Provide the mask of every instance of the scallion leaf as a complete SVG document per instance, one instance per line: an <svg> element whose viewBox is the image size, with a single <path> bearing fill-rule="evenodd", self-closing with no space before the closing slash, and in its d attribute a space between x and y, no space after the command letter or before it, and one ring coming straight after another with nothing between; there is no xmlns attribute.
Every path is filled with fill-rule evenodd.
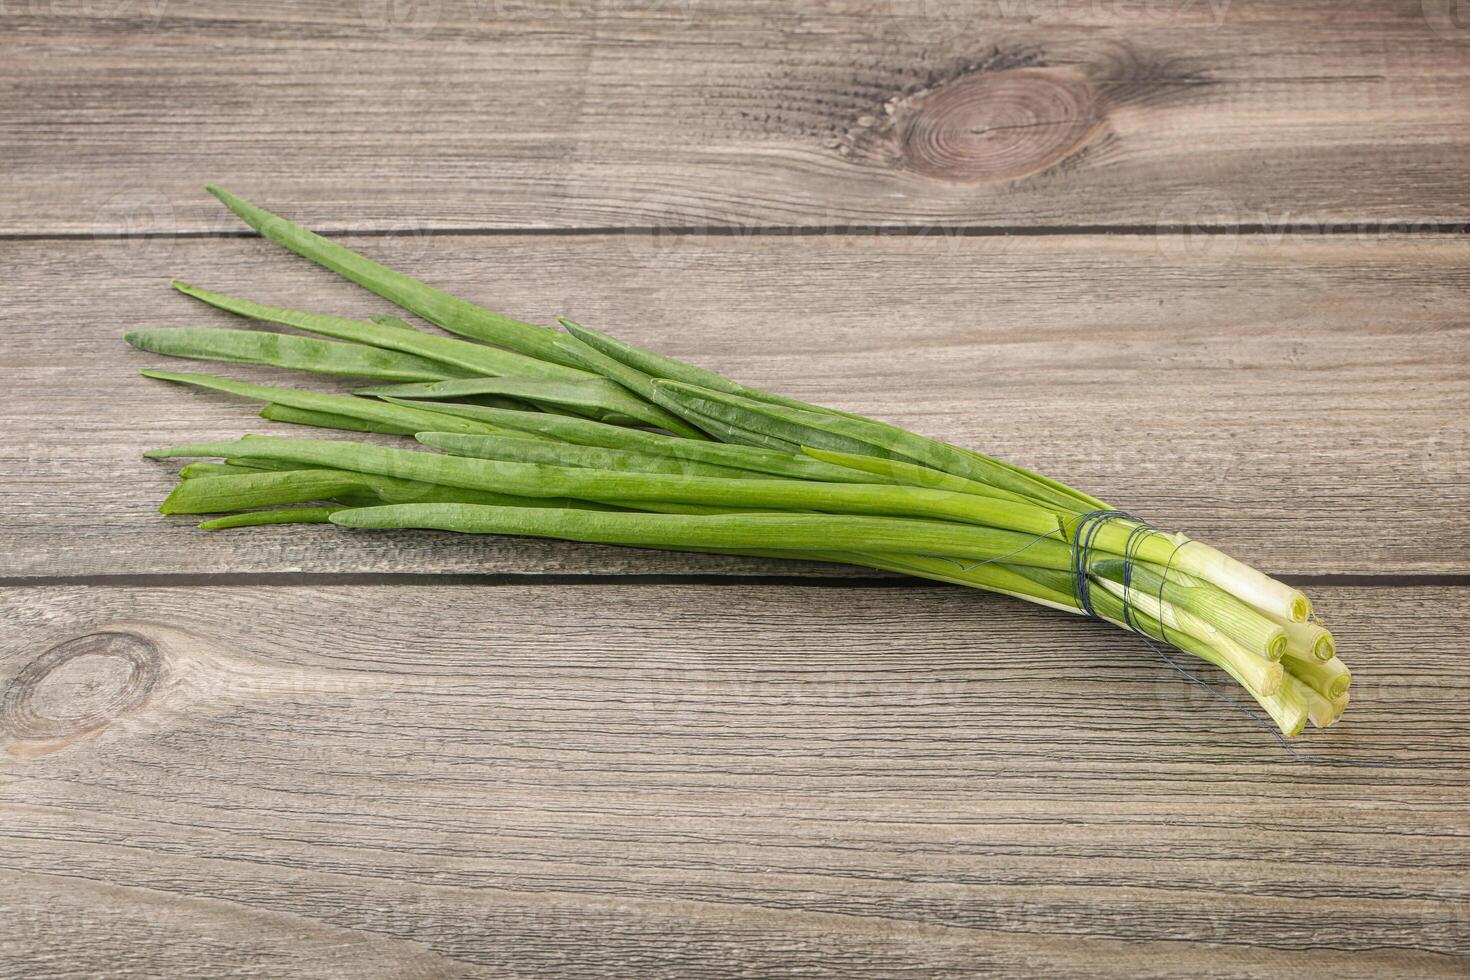
<svg viewBox="0 0 1470 980"><path fill-rule="evenodd" d="M451 332L506 347L545 362L565 365L564 356L557 347L558 334L553 330L488 311L372 261L347 248L216 187L206 188L245 222L268 239L351 280L402 307Z"/></svg>
<svg viewBox="0 0 1470 980"><path fill-rule="evenodd" d="M558 378L568 380L589 380L599 376L576 368L542 362L526 356L453 338L416 331L397 318L375 318L371 321L362 321L271 306L198 288L175 280L173 285L179 292L218 308L247 318L291 327L308 332L410 354L462 369L461 373L485 376L516 376Z"/></svg>
<svg viewBox="0 0 1470 980"><path fill-rule="evenodd" d="M406 400L444 401L479 396L501 396L535 404L551 410L570 409L602 416L625 417L638 423L666 429L684 436L703 437L678 417L633 395L622 387L600 378L583 381L567 381L500 377L449 380L427 383L378 386L358 390L357 394Z"/></svg>
<svg viewBox="0 0 1470 980"><path fill-rule="evenodd" d="M202 328L160 328L129 332L124 339L139 349L170 356L269 366L314 373L388 381L411 382L441 381L462 373L451 367L409 354L359 344L341 343L266 331Z"/></svg>

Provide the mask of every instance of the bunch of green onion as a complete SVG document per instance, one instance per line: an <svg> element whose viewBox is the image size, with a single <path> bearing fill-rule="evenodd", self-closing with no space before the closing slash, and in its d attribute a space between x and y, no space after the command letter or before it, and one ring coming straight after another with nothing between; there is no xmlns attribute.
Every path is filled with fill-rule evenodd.
<svg viewBox="0 0 1470 980"><path fill-rule="evenodd" d="M221 190L209 190L267 238L357 283L456 336L427 332L391 316L362 321L272 307L175 282L182 293L245 318L302 332L182 328L142 330L126 336L138 348L167 355L277 367L371 381L352 396L257 385L207 375L148 370L146 376L228 392L264 403L263 418L321 428L411 436L411 449L349 440L259 436L152 451L148 457L218 459L191 463L161 509L167 514L218 515L200 526L209 529L310 522L368 529L416 528L845 563L968 586L1107 621L1216 665L1240 683L1288 736L1336 722L1347 705L1350 676L1304 594L1198 541L1157 530L1078 490L1006 462L866 418L774 395L563 320L564 332L498 315L407 277Z"/></svg>

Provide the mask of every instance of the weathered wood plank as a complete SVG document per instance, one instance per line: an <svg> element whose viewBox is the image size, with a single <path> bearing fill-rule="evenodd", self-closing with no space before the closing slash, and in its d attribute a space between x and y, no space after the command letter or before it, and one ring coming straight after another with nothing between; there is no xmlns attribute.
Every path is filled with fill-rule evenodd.
<svg viewBox="0 0 1470 980"><path fill-rule="evenodd" d="M9 193L0 198L0 232L134 232L227 227L198 186L212 179L335 228L924 224L1021 226L1463 221L1468 203L1463 164L1470 149L1470 25L1456 20L1453 0L1280 4L1270 0L945 0L840 0L816 5L767 0L461 0L226 3L222 0L12 0L0 9L0 148Z"/></svg>
<svg viewBox="0 0 1470 980"><path fill-rule="evenodd" d="M1467 571L1470 443L1463 421L1470 406L1463 298L1470 283L1470 242L1442 238L1207 239L1200 254L1175 252L1179 240L1121 236L1101 238L680 238L653 248L642 236L393 237L359 242L368 252L481 302L545 322L561 312L766 387L865 413L1025 463L1167 525L1180 527L1279 574ZM138 458L144 448L263 430L313 433L259 421L249 403L135 377L138 368L176 362L127 348L120 336L128 327L237 322L169 291L166 276L299 307L358 316L389 309L371 296L259 240L179 241L163 243L5 243L7 375L0 516L11 576L250 571L654 572L773 569L768 563L430 534L377 535L310 528L206 534L156 515L175 469ZM284 373L208 365L203 369L306 386L317 382ZM102 288L76 287L95 268L108 273Z"/></svg>
<svg viewBox="0 0 1470 980"><path fill-rule="evenodd" d="M1460 646L1470 621L1458 590L1329 588L1318 595L1358 676L1347 720L1296 745L1330 759L1392 762L1387 770L1293 764L1271 738L1162 666L1146 648L1113 629L959 589L617 588L31 589L0 591L3 820L0 958L27 976L93 976L130 963L231 977L289 962L293 975L340 976L415 970L415 975L728 976L734 962L748 975L1014 975L1387 977L1463 975L1470 954L1469 709Z"/></svg>

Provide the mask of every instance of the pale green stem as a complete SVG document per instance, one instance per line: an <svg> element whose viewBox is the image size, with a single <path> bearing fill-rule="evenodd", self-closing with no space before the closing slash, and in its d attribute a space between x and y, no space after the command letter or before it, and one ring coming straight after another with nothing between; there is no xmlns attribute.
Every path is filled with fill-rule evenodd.
<svg viewBox="0 0 1470 980"><path fill-rule="evenodd" d="M1282 662L1287 670L1329 700L1336 700L1347 693L1351 685L1352 675L1346 665L1338 658L1323 662L1311 654L1302 655L1289 649Z"/></svg>
<svg viewBox="0 0 1470 980"><path fill-rule="evenodd" d="M1324 662L1332 659L1336 655L1335 638L1326 628L1316 623L1292 623L1282 624L1290 647L1301 655L1310 654Z"/></svg>

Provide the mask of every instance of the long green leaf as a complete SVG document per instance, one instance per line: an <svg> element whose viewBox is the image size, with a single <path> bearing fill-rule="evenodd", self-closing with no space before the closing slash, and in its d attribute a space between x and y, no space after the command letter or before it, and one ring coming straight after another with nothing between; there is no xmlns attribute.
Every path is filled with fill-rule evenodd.
<svg viewBox="0 0 1470 980"><path fill-rule="evenodd" d="M272 306L203 289L176 280L171 284L179 292L212 306L250 319L288 326L304 331L414 355L460 369L458 375L540 377L567 380L592 380L600 376L578 368L546 363L524 355L455 338L418 331L396 318L375 317L369 322Z"/></svg>
<svg viewBox="0 0 1470 980"><path fill-rule="evenodd" d="M351 442L285 439L253 436L235 443L188 446L150 452L152 458L190 456L279 459L318 467L373 473L445 485L509 493L519 496L563 496L607 502L653 501L754 510L818 510L835 513L919 516L1004 529L1013 548L1029 553L1025 561L1043 554L1058 567L1069 567L1070 549L1053 539L1061 537L1056 514L1043 508L968 495L903 486L817 483L797 480L727 479L626 472L443 456ZM1099 534L1099 547L1122 543L1127 535Z"/></svg>
<svg viewBox="0 0 1470 980"><path fill-rule="evenodd" d="M682 435L694 431L676 416L631 394L620 386L601 378L584 381L557 381L521 378L475 378L420 384L377 386L358 390L357 394L401 399L438 401L488 395L508 397L554 409L559 408L632 418L638 423L667 429Z"/></svg>
<svg viewBox="0 0 1470 980"><path fill-rule="evenodd" d="M833 420L827 431L882 447L892 447L922 464L1081 511L1109 509L1105 503L1055 480L1010 463L924 437L865 417L814 405L739 384L718 374L629 344L571 321L562 323L581 343L616 361L655 379L664 379L758 403ZM678 407L647 392L644 396L678 413ZM1001 473L998 479L985 479L985 474ZM904 444L903 450L892 445L896 442ZM1030 486L1031 492L1018 489Z"/></svg>
<svg viewBox="0 0 1470 980"><path fill-rule="evenodd" d="M240 475L243 471L256 469L251 466L235 466L225 462L216 463L200 461L188 464L179 471L180 478L185 480L223 476L233 476Z"/></svg>
<svg viewBox="0 0 1470 980"><path fill-rule="evenodd" d="M785 397L777 394L743 385L715 372L638 347L570 320L562 319L561 324L585 347L589 347L605 357L650 379L671 380L738 395L776 405L859 419L863 417ZM586 363L590 361L585 355L581 358Z"/></svg>
<svg viewBox="0 0 1470 980"><path fill-rule="evenodd" d="M169 356L269 366L314 373L388 381L421 382L441 380L459 375L456 369L414 355L358 344L333 342L267 331L185 327L139 330L125 334L125 341L140 349Z"/></svg>
<svg viewBox="0 0 1470 980"><path fill-rule="evenodd" d="M233 474L214 474L204 478L187 478L177 485L161 508L164 514L194 514L217 513L322 500L337 500L366 495L370 505L406 503L464 503L498 506L573 507L597 510L610 509L605 504L569 498L525 497L510 494L440 485L347 470L311 468L285 471L257 472L238 470Z"/></svg>
<svg viewBox="0 0 1470 980"><path fill-rule="evenodd" d="M651 379L678 380L703 387L735 393L744 394L750 390L714 372L632 345L568 319L560 319L561 325L580 342L608 359Z"/></svg>
<svg viewBox="0 0 1470 980"><path fill-rule="evenodd" d="M493 433L500 430L487 424L463 419L452 419L447 426L443 415L369 399L258 385L205 375L151 370L139 372L146 377L207 388L296 409L360 419L379 424L405 428L411 431L456 431L477 434Z"/></svg>
<svg viewBox="0 0 1470 980"><path fill-rule="evenodd" d="M367 487L367 480L363 475L329 470L299 470L274 473L247 473L203 479L185 479L176 486L159 510L165 514L199 514L222 513L263 507L328 500Z"/></svg>
<svg viewBox="0 0 1470 980"><path fill-rule="evenodd" d="M557 331L486 310L373 261L345 247L212 185L206 189L264 237L370 290L404 308L449 331L512 349L535 359L565 365L564 355L556 346Z"/></svg>
<svg viewBox="0 0 1470 980"><path fill-rule="evenodd" d="M653 398L653 377L610 357L574 336L559 338L558 346L572 362L598 374L651 402ZM574 331L584 329L573 321L563 318L559 322L569 330Z"/></svg>
<svg viewBox="0 0 1470 980"><path fill-rule="evenodd" d="M876 445L808 424L803 424L790 414L793 410L678 382L659 380L654 383L654 395L657 402L685 416L711 418L725 425L737 427L763 438L777 440L789 445L816 448L859 455L873 455L883 451Z"/></svg>
<svg viewBox="0 0 1470 980"><path fill-rule="evenodd" d="M805 445L840 452L884 456L924 465L1078 513L1107 508L1100 501L1066 487L1062 489L994 459L874 421L820 413L760 402L752 399L672 381L655 382L656 391L668 395L660 404L684 407Z"/></svg>
<svg viewBox="0 0 1470 980"><path fill-rule="evenodd" d="M805 454L833 465L842 466L867 475L887 477L896 483L962 492L1028 503L1030 498L928 467L913 463L867 455L853 454L803 447Z"/></svg>
<svg viewBox="0 0 1470 980"><path fill-rule="evenodd" d="M301 409L270 402L259 413L261 418L272 421L334 430L410 436L418 432L416 425L396 425L338 414Z"/></svg>
<svg viewBox="0 0 1470 980"><path fill-rule="evenodd" d="M310 507L288 508L233 514L203 522L198 525L203 530L216 530L290 524L328 524L332 514L345 508L332 506L328 507Z"/></svg>
<svg viewBox="0 0 1470 980"><path fill-rule="evenodd" d="M894 518L819 514L751 514L695 516L623 513L593 514L584 512L460 505L401 505L341 511L332 515L333 523L356 528L415 528L559 538L584 542L662 548L745 548L824 551L869 549L902 552L906 550L946 552L957 557L984 560L1014 549L1015 535L990 528Z"/></svg>
<svg viewBox="0 0 1470 980"><path fill-rule="evenodd" d="M912 482L874 474L866 474L845 466L832 465L801 455L749 446L679 438L588 420L546 413L497 409L480 406L436 403L430 410L485 422L502 428L581 445L643 453L728 467L764 474L825 482L902 484Z"/></svg>
<svg viewBox="0 0 1470 980"><path fill-rule="evenodd" d="M693 424L726 443L749 446L793 454L799 453L802 447L801 443L782 438L767 428L758 428L743 426L714 414L705 412L681 399L672 397L668 391L656 385L654 389L655 403L681 416Z"/></svg>
<svg viewBox="0 0 1470 980"><path fill-rule="evenodd" d="M490 435L475 436L452 433L421 432L416 435L416 440L427 446L457 455L477 458L627 472L654 473L734 479L764 479L765 475L746 470L636 452L578 445L525 436Z"/></svg>

